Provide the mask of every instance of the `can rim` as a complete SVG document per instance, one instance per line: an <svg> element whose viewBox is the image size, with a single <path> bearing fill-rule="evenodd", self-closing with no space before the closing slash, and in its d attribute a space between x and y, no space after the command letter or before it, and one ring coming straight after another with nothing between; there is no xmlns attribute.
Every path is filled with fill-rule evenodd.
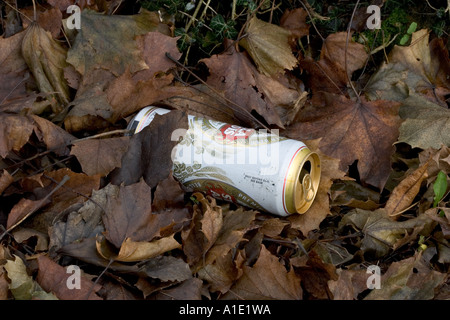
<svg viewBox="0 0 450 320"><path fill-rule="evenodd" d="M284 180L283 191L283 197L284 199L283 204L285 212L289 215L294 213L303 214L310 208L317 194L321 174L320 163L320 159L317 153L313 152L305 146L300 148L294 155L291 160ZM310 162L310 169L308 175L310 180L309 181L310 185L307 190L307 194L305 194L303 184L306 174L303 178L303 182L298 180L301 178L302 170L308 161Z"/></svg>

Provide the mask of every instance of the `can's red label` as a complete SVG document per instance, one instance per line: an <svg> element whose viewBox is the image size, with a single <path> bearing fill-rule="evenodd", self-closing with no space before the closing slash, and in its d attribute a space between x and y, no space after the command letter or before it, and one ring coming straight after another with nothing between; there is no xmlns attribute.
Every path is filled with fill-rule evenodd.
<svg viewBox="0 0 450 320"><path fill-rule="evenodd" d="M249 129L241 127L236 125L227 124L220 128L221 138L224 140L232 141L240 139L247 139L256 132L254 129Z"/></svg>

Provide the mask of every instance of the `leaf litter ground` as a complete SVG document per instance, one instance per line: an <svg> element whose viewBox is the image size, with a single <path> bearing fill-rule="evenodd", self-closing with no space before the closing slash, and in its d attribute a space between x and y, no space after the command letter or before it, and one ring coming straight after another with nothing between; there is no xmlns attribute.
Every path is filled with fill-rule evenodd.
<svg viewBox="0 0 450 320"><path fill-rule="evenodd" d="M449 59L447 37L438 37L425 28L413 33L409 44L387 46L385 59L362 78L355 74L371 62L368 47L356 41L359 30L331 33L324 38L310 31L309 14L320 17L311 6L286 9L278 23L250 9L238 42L226 39L217 54L204 57L188 68L178 61L182 56L170 24L163 23L157 13L144 10L130 15L108 14L118 9L111 4L82 4L82 30L62 33L54 22L67 17L66 10L70 2L46 1L39 7L34 24L19 16L12 6L5 6L4 35L0 40L0 119L0 190L1 194L0 297L4 299L436 299L449 299L450 234L449 177L450 172ZM284 136L301 140L322 157L322 175L316 199L307 214L284 218L217 200L202 193L186 193L172 176L171 135L175 129L187 128L187 113L254 128L266 127L279 128ZM151 125L132 137L123 135L128 119L141 108L153 104L179 110L155 118ZM377 266L381 269L380 289L368 289L368 266ZM67 283L74 265L81 267L81 290L71 290ZM305 49L307 38L322 39L321 50ZM11 32L18 19L23 19L23 27ZM20 10L31 13L29 6Z"/></svg>

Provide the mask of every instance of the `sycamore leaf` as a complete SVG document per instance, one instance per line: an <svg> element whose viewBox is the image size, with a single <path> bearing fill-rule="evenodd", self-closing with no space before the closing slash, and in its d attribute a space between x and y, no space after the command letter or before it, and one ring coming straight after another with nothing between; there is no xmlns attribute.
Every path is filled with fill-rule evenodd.
<svg viewBox="0 0 450 320"><path fill-rule="evenodd" d="M380 100L369 102L362 98L360 102L350 100L341 95L329 94L323 94L324 106L311 106L304 109L298 122L292 125L287 131L287 136L302 141L322 137L318 148L328 156L341 160L340 169L346 171L349 165L358 159L358 169L362 181L382 189L390 173L390 157L394 150L393 144L397 141L400 119L398 115L398 103Z"/></svg>
<svg viewBox="0 0 450 320"><path fill-rule="evenodd" d="M256 64L260 72L268 76L272 76L278 73L284 73L284 69L291 70L297 65L298 61L292 53L292 50L289 44L289 37L291 33L287 30L281 27L261 20L255 17L253 17L248 23L246 30L246 37L239 41L239 44L245 48Z"/></svg>
<svg viewBox="0 0 450 320"><path fill-rule="evenodd" d="M260 255L257 261L252 267L243 265L243 274L227 294L223 295L223 299L229 299L266 300L270 299L287 300L298 300L302 298L302 291L299 278L292 269L288 272L284 266L279 262L278 258L273 255L266 249L264 245L261 245Z"/></svg>
<svg viewBox="0 0 450 320"><path fill-rule="evenodd" d="M438 149L443 145L450 146L450 110L434 103L419 94L411 93L409 97L404 100L399 113L400 117L405 120L400 127L400 134L398 138L398 142L406 142L414 148L416 147L424 149L431 148Z"/></svg>
<svg viewBox="0 0 450 320"><path fill-rule="evenodd" d="M174 235L170 236L148 242L136 242L132 241L128 238L121 244L120 250L115 260L119 261L128 262L140 261L149 259L155 257L168 251L176 249L181 248L181 244L175 240Z"/></svg>

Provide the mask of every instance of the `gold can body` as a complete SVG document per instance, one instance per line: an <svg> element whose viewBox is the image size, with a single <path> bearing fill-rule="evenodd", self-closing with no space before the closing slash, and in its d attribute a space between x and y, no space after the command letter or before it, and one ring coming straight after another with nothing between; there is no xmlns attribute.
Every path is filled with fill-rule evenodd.
<svg viewBox="0 0 450 320"><path fill-rule="evenodd" d="M173 176L182 183L186 191L200 191L217 198L281 216L306 212L312 204L317 192L321 174L319 157L302 142L281 137L273 131L256 130L198 117L188 116L189 129L173 135L174 140L182 136L172 155L173 165ZM145 107L129 122L128 129L135 133L140 131L151 122L156 114L161 115L171 111L166 109L153 107Z"/></svg>

